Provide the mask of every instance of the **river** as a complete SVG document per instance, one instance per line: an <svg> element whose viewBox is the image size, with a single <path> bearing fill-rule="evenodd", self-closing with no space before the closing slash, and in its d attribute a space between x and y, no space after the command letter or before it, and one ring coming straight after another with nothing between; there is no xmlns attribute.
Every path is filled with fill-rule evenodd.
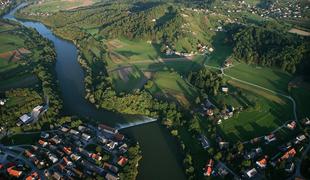
<svg viewBox="0 0 310 180"><path fill-rule="evenodd" d="M67 115L78 116L91 119L111 126L122 127L127 127L133 125L137 122L150 121L146 117L125 115L101 109L99 110L94 106L84 99L85 94L84 79L84 74L82 69L77 60L78 51L74 44L68 41L62 39L53 34L49 28L40 22L18 20L13 16L17 10L24 7L26 4L22 4L3 16L3 18L17 21L24 25L35 29L44 37L52 41L55 47L56 53L57 55L55 68L60 87L64 105L63 112ZM168 130L160 125L159 122L151 122L151 123L135 126L121 130L139 142L142 152L143 157L139 164L139 173L137 179L140 180L181 180L186 179L181 166L181 158L174 138L170 136Z"/></svg>

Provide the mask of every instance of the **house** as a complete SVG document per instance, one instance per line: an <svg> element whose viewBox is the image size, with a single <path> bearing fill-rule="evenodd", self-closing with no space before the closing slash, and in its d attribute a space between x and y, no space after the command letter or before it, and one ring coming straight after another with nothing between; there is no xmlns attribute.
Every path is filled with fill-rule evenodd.
<svg viewBox="0 0 310 180"><path fill-rule="evenodd" d="M98 127L98 129L111 134L115 134L118 133L118 130L116 129L103 124L99 124Z"/></svg>
<svg viewBox="0 0 310 180"><path fill-rule="evenodd" d="M211 109L207 109L206 114L209 116L213 116L214 114L214 113L213 109L209 108Z"/></svg>
<svg viewBox="0 0 310 180"><path fill-rule="evenodd" d="M123 141L125 137L123 134L117 133L114 135L114 139L117 141Z"/></svg>
<svg viewBox="0 0 310 180"><path fill-rule="evenodd" d="M110 141L107 145L107 147L111 150L113 150L115 147L116 145L117 147L118 143L113 141Z"/></svg>
<svg viewBox="0 0 310 180"><path fill-rule="evenodd" d="M78 125L78 130L82 132L84 132L86 129L86 127L81 125L79 127Z"/></svg>
<svg viewBox="0 0 310 180"><path fill-rule="evenodd" d="M85 133L82 133L82 138L87 141L91 139L91 136Z"/></svg>
<svg viewBox="0 0 310 180"><path fill-rule="evenodd" d="M27 124L31 122L33 120L32 117L31 117L27 114L23 114L25 115L22 115L19 119L22 125L23 124Z"/></svg>
<svg viewBox="0 0 310 180"><path fill-rule="evenodd" d="M232 59L227 59L226 61L225 59L224 65L225 67L229 67L233 65L233 63Z"/></svg>
<svg viewBox="0 0 310 180"><path fill-rule="evenodd" d="M96 160L100 161L102 158L99 153L95 154L96 153L91 153L90 157L95 160Z"/></svg>
<svg viewBox="0 0 310 180"><path fill-rule="evenodd" d="M82 157L77 155L78 154L71 154L70 157L73 161L77 161Z"/></svg>
<svg viewBox="0 0 310 180"><path fill-rule="evenodd" d="M219 143L219 147L222 151L222 149L227 149L229 146L229 142L220 141Z"/></svg>
<svg viewBox="0 0 310 180"><path fill-rule="evenodd" d="M63 159L64 163L68 166L72 166L74 164L65 157Z"/></svg>
<svg viewBox="0 0 310 180"><path fill-rule="evenodd" d="M289 123L288 122L287 126L289 129L294 130L296 127L296 123L297 122L293 121Z"/></svg>
<svg viewBox="0 0 310 180"><path fill-rule="evenodd" d="M49 133L43 132L42 131L40 137L44 139L50 138L49 137Z"/></svg>
<svg viewBox="0 0 310 180"><path fill-rule="evenodd" d="M26 177L26 180L35 180L40 179L37 172L33 172L33 173Z"/></svg>
<svg viewBox="0 0 310 180"><path fill-rule="evenodd" d="M204 176L211 176L211 174L213 170L212 170L214 163L215 162L211 159L210 158L208 165L207 163L204 169Z"/></svg>
<svg viewBox="0 0 310 180"><path fill-rule="evenodd" d="M108 141L104 136L100 136L99 134L98 138L99 142L103 143L104 144Z"/></svg>
<svg viewBox="0 0 310 180"><path fill-rule="evenodd" d="M40 139L38 142L42 147L44 147L48 145L48 143L47 142Z"/></svg>
<svg viewBox="0 0 310 180"><path fill-rule="evenodd" d="M69 129L65 127L61 127L60 130L65 133L69 131Z"/></svg>
<svg viewBox="0 0 310 180"><path fill-rule="evenodd" d="M205 136L201 134L201 138L200 138L203 149L206 149L210 147L209 141L208 140Z"/></svg>
<svg viewBox="0 0 310 180"><path fill-rule="evenodd" d="M306 136L304 135L299 135L301 136L297 136L296 139L298 142L301 142L305 140L306 138Z"/></svg>
<svg viewBox="0 0 310 180"><path fill-rule="evenodd" d="M108 180L117 180L120 178L116 176L109 173L108 173L105 175L105 179Z"/></svg>
<svg viewBox="0 0 310 180"><path fill-rule="evenodd" d="M65 154L70 155L72 154L72 151L70 147L63 147L63 152L64 150Z"/></svg>
<svg viewBox="0 0 310 180"><path fill-rule="evenodd" d="M72 129L68 132L75 135L79 135L79 131L77 131L73 129Z"/></svg>
<svg viewBox="0 0 310 180"><path fill-rule="evenodd" d="M61 143L62 140L56 135L54 137L50 139L50 142L54 143L52 144L57 144Z"/></svg>
<svg viewBox="0 0 310 180"><path fill-rule="evenodd" d="M280 160L284 160L290 158L290 157L294 157L296 155L296 151L293 147L292 149L286 152L280 159Z"/></svg>
<svg viewBox="0 0 310 180"><path fill-rule="evenodd" d="M50 153L48 153L48 157L52 162L53 163L55 164L58 160L58 158L54 155Z"/></svg>
<svg viewBox="0 0 310 180"><path fill-rule="evenodd" d="M267 157L264 157L264 158L258 161L256 161L256 164L261 168L265 168L267 164Z"/></svg>
<svg viewBox="0 0 310 180"><path fill-rule="evenodd" d="M252 178L253 177L257 174L257 170L254 168L250 169L250 170L246 172L246 175L249 177L247 178Z"/></svg>
<svg viewBox="0 0 310 180"><path fill-rule="evenodd" d="M125 156L120 156L118 159L118 160L117 164L121 166L125 166L128 161L128 158L124 157Z"/></svg>
<svg viewBox="0 0 310 180"><path fill-rule="evenodd" d="M58 172L54 172L52 176L53 178L53 179L57 180L61 180L62 178L62 177Z"/></svg>
<svg viewBox="0 0 310 180"><path fill-rule="evenodd" d="M11 176L17 178L19 178L23 173L24 172L12 169L16 166L12 166L12 167L7 168L7 173Z"/></svg>
<svg viewBox="0 0 310 180"><path fill-rule="evenodd" d="M276 138L274 134L270 134L270 135L264 137L264 138L266 142L267 143L268 143L272 142L276 140Z"/></svg>
<svg viewBox="0 0 310 180"><path fill-rule="evenodd" d="M221 88L222 92L227 93L228 93L229 88L225 86L224 86L222 87Z"/></svg>

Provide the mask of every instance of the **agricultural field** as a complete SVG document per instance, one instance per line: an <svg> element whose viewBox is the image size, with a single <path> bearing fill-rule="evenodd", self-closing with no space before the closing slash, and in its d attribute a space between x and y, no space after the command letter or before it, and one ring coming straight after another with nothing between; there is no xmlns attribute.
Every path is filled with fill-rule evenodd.
<svg viewBox="0 0 310 180"><path fill-rule="evenodd" d="M310 92L309 86L307 87L302 87L292 88L292 91L291 89L292 96L295 100L297 104L297 111L299 118L303 118L308 117L310 116L310 109L309 111L310 104L309 99L310 101L310 97L309 90Z"/></svg>
<svg viewBox="0 0 310 180"><path fill-rule="evenodd" d="M225 74L239 79L245 81L267 88L274 91L285 93L287 93L288 89L288 84L292 78L292 76L291 75L280 70L266 67L262 67L254 65L248 65L244 63L240 63L236 62L233 67L226 70L225 69Z"/></svg>
<svg viewBox="0 0 310 180"><path fill-rule="evenodd" d="M239 113L234 115L233 117L223 121L219 126L224 138L232 142L249 140L252 138L268 134L280 126L285 122L291 120L293 117L292 107L292 103L286 99L280 96L277 96L266 91L256 88L252 86L246 85L233 80L228 80L229 88L231 92L227 95L222 94L215 97L215 102L221 102L225 104L234 106L236 108L242 107L244 110Z"/></svg>
<svg viewBox="0 0 310 180"><path fill-rule="evenodd" d="M174 72L169 72L163 71L161 72L156 72L153 76L152 80L145 86L150 86L146 88L155 96L155 97L173 100L179 102L182 106L187 107L191 106L190 105L198 95L196 89L179 75L178 73Z"/></svg>
<svg viewBox="0 0 310 180"><path fill-rule="evenodd" d="M0 32L0 71L1 77L0 86L0 90L4 90L12 88L21 87L26 87L30 85L36 84L38 81L36 77L29 71L28 62L26 62L27 57L33 53L25 47L25 37L16 34L20 28L18 25L11 23L4 22L0 22L2 26L1 25Z"/></svg>
<svg viewBox="0 0 310 180"><path fill-rule="evenodd" d="M27 8L27 11L33 13L52 13L57 12L63 10L69 10L80 7L87 6L91 5L97 2L100 2L97 0L43 0L38 3L31 5Z"/></svg>

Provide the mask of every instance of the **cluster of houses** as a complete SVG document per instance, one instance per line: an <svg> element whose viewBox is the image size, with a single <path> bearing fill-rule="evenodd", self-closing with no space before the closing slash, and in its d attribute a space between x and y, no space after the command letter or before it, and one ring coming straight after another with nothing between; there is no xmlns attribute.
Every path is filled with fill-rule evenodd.
<svg viewBox="0 0 310 180"><path fill-rule="evenodd" d="M257 138L255 138L250 141L251 145L245 147L242 151L243 152L231 151L229 142L224 141L221 137L217 136L216 141L217 145L216 148L219 149L222 154L229 151L232 155L232 157L237 157L238 161L246 160L254 163L248 168L239 172L240 173L231 174L231 170L226 167L231 165L223 166L222 162L218 162L211 159L207 161L203 171L204 176L221 176L223 177L229 174L234 176L236 175L242 177L242 179L262 178L266 168L269 167L273 168L279 166L284 163L284 167L283 169L286 173L291 174L295 172L296 163L295 156L305 148L309 139L306 134L300 134L296 136L292 139L282 144L282 143L277 142L280 137L276 137L279 136L272 133L271 134ZM199 139L203 148L205 150L211 147L211 145L208 139L204 134L200 134ZM287 123L286 128L293 131L296 127L296 121L292 121ZM302 121L302 125L309 126L310 124L310 119L305 117ZM269 152L267 149L274 146L276 147L275 151Z"/></svg>
<svg viewBox="0 0 310 180"><path fill-rule="evenodd" d="M21 116L19 118L16 124L18 126L30 124L30 123L35 122L39 119L40 115L41 115L45 112L47 111L48 107L48 105L39 105L34 108L33 108L32 112L25 114L24 114Z"/></svg>
<svg viewBox="0 0 310 180"><path fill-rule="evenodd" d="M166 45L165 48L164 53L168 56L176 55L178 56L187 57L191 57L198 54L198 53L201 54L206 54L211 53L215 50L214 49L213 47L210 47L206 45L204 45L200 43L198 43L197 46L197 52L191 51L193 52L179 52L170 47L171 46Z"/></svg>
<svg viewBox="0 0 310 180"><path fill-rule="evenodd" d="M227 13L239 13L243 11L246 11L257 15L262 17L279 18L302 18L302 13L303 9L308 9L309 7L308 6L302 7L301 6L300 1L296 0L289 1L285 2L277 0L278 1L270 2L272 1L266 2L269 4L265 4L263 8L256 5L252 5L244 1L238 1L236 5L232 5L232 8L227 9Z"/></svg>
<svg viewBox="0 0 310 180"><path fill-rule="evenodd" d="M128 145L126 144L124 135L120 134L118 130L102 124L101 124L96 128L90 125L86 126L81 125L74 129L63 126L58 130L46 132L42 132L39 140L36 145L32 145L24 149L23 156L26 158L43 173L46 178L51 177L56 180L71 179L83 179L88 177L93 178L97 176L101 176L108 180L115 180L119 179L119 171L128 163L128 159L125 154L128 149ZM104 151L100 152L88 147L92 146L99 147ZM25 172L21 171L18 176L8 174L13 177L20 177ZM108 159L103 160L104 154L108 155Z"/></svg>
<svg viewBox="0 0 310 180"><path fill-rule="evenodd" d="M15 162L11 162L4 164L0 164L0 174L3 174L9 177L11 178L9 179L17 179L34 180L38 180L40 179L38 173L36 172L31 172L30 168L28 167L23 163L18 161L13 161Z"/></svg>
<svg viewBox="0 0 310 180"><path fill-rule="evenodd" d="M7 7L11 4L12 0L1 0L0 3L0 9L3 9Z"/></svg>

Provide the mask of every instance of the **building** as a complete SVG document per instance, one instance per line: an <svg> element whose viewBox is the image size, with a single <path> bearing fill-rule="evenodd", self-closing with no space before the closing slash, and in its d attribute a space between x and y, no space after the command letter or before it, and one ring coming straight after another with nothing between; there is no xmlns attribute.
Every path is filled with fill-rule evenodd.
<svg viewBox="0 0 310 180"><path fill-rule="evenodd" d="M213 170L212 170L214 162L212 159L210 159L208 165L207 163L204 169L204 176L211 176Z"/></svg>
<svg viewBox="0 0 310 180"><path fill-rule="evenodd" d="M294 130L296 127L296 123L297 122L293 121L289 123L288 122L287 126L289 129Z"/></svg>
<svg viewBox="0 0 310 180"><path fill-rule="evenodd" d="M229 88L225 86L224 86L220 89L223 91L221 92L228 93Z"/></svg>
<svg viewBox="0 0 310 180"><path fill-rule="evenodd" d="M256 161L256 164L261 168L265 168L267 165L267 159L265 156L264 158L258 161Z"/></svg>
<svg viewBox="0 0 310 180"><path fill-rule="evenodd" d="M40 105L38 106L37 106L33 109L31 113L31 117L35 120L37 120L38 119L40 114L43 113L44 109L44 107Z"/></svg>
<svg viewBox="0 0 310 180"><path fill-rule="evenodd" d="M270 134L270 135L264 137L264 138L266 142L267 143L268 143L272 142L276 140L276 138L274 134Z"/></svg>
<svg viewBox="0 0 310 180"><path fill-rule="evenodd" d="M82 133L82 138L87 141L91 139L91 136L85 133Z"/></svg>
<svg viewBox="0 0 310 180"><path fill-rule="evenodd" d="M120 178L116 176L109 173L108 173L105 175L105 179L108 180L117 180Z"/></svg>
<svg viewBox="0 0 310 180"><path fill-rule="evenodd" d="M201 134L201 138L200 138L203 149L206 149L210 147L209 141L208 140L205 136Z"/></svg>
<svg viewBox="0 0 310 180"><path fill-rule="evenodd" d="M42 147L44 147L48 145L48 143L47 142L40 139L38 142Z"/></svg>
<svg viewBox="0 0 310 180"><path fill-rule="evenodd" d="M77 131L73 129L72 129L68 132L75 135L79 135L79 131Z"/></svg>
<svg viewBox="0 0 310 180"><path fill-rule="evenodd" d="M25 115L22 115L19 119L21 123L20 125L23 124L27 124L31 122L33 120L32 117L31 117L27 114L23 114Z"/></svg>
<svg viewBox="0 0 310 180"><path fill-rule="evenodd" d="M98 127L98 129L111 134L115 134L118 133L118 130L116 129L103 124L99 124Z"/></svg>
<svg viewBox="0 0 310 180"><path fill-rule="evenodd" d="M118 159L118 160L117 164L123 167L124 166L125 166L128 161L128 158L124 157L125 156L120 156Z"/></svg>
<svg viewBox="0 0 310 180"><path fill-rule="evenodd" d="M14 167L16 166L12 166L12 167L7 168L7 173L11 176L17 178L18 178L24 173L21 171L15 170Z"/></svg>
<svg viewBox="0 0 310 180"><path fill-rule="evenodd" d="M296 151L293 147L292 149L286 152L280 159L281 160L285 160L291 157L294 157L296 155Z"/></svg>
<svg viewBox="0 0 310 180"><path fill-rule="evenodd" d="M225 59L224 65L225 67L229 67L233 65L233 61L231 59L227 59L226 61Z"/></svg>
<svg viewBox="0 0 310 180"><path fill-rule="evenodd" d="M115 140L118 141L123 141L125 137L123 134L117 133L116 133L114 137Z"/></svg>
<svg viewBox="0 0 310 180"><path fill-rule="evenodd" d="M246 172L246 175L249 177L247 178L252 178L253 177L257 174L257 170L254 168L252 168L252 169Z"/></svg>

